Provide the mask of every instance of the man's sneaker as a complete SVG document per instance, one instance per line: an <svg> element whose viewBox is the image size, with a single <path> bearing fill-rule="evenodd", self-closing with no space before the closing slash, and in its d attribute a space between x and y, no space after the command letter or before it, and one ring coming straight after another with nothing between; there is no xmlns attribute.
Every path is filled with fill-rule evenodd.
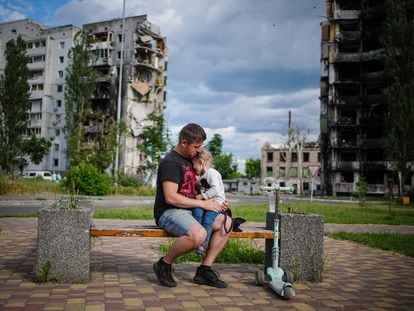
<svg viewBox="0 0 414 311"><path fill-rule="evenodd" d="M219 276L217 272L213 271L210 267L200 266L199 266L194 277L194 281L198 284L206 285L219 288L225 288L227 287L227 283L219 279Z"/></svg>
<svg viewBox="0 0 414 311"><path fill-rule="evenodd" d="M205 251L206 253L205 247L202 245L201 245L197 248L196 253L197 255L202 256L204 257L205 255Z"/></svg>
<svg viewBox="0 0 414 311"><path fill-rule="evenodd" d="M162 286L171 287L176 287L177 283L176 282L172 276L172 266L161 262L162 258L159 261L153 264L153 269L156 275L158 280Z"/></svg>

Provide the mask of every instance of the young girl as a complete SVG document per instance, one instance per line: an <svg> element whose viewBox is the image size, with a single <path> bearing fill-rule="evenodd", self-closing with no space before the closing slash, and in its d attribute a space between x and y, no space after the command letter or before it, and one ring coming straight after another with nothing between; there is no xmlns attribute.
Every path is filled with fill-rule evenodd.
<svg viewBox="0 0 414 311"><path fill-rule="evenodd" d="M213 168L213 159L211 154L207 149L202 149L198 155L192 159L193 169L196 175L199 176L198 181L200 188L200 194L197 198L204 200L213 198L222 204L225 200L225 193L221 175L217 170ZM213 211L207 211L201 208L195 208L193 211L193 217L207 230L207 236L203 244L198 247L196 253L200 255L204 255L208 245L211 235L213 223L218 213Z"/></svg>

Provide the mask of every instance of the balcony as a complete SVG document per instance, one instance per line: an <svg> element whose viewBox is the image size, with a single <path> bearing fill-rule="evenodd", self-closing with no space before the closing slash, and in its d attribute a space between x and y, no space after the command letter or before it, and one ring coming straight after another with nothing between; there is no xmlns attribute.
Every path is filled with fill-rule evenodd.
<svg viewBox="0 0 414 311"><path fill-rule="evenodd" d="M100 58L96 59L93 63L93 66L112 66L113 64L112 58L106 57L104 58Z"/></svg>
<svg viewBox="0 0 414 311"><path fill-rule="evenodd" d="M28 63L27 67L29 70L30 71L44 69L46 65L46 62L44 61L40 61L38 62Z"/></svg>
<svg viewBox="0 0 414 311"><path fill-rule="evenodd" d="M337 141L331 141L331 147L335 148L344 149L354 149L359 148L359 145L357 141L356 140L344 141L344 140L339 142Z"/></svg>
<svg viewBox="0 0 414 311"><path fill-rule="evenodd" d="M356 161L340 161L332 163L331 168L333 170L353 170L351 171L359 170L360 168L360 163Z"/></svg>
<svg viewBox="0 0 414 311"><path fill-rule="evenodd" d="M368 105L372 104L383 103L385 98L384 94L373 94L371 95L367 95L362 97L361 99L363 104L368 104Z"/></svg>
<svg viewBox="0 0 414 311"><path fill-rule="evenodd" d="M382 70L383 71L379 71L362 74L362 77L364 82L383 82L384 80L384 71Z"/></svg>
<svg viewBox="0 0 414 311"><path fill-rule="evenodd" d="M336 41L341 42L350 42L359 41L361 38L361 32L359 31L342 31L338 33L335 36Z"/></svg>
<svg viewBox="0 0 414 311"><path fill-rule="evenodd" d="M356 191L356 189L354 183L335 183L333 189L334 187L333 191L337 193L351 193L355 191Z"/></svg>
<svg viewBox="0 0 414 311"><path fill-rule="evenodd" d="M332 125L339 127L355 127L357 125L356 120L355 118L347 117L340 117L342 118L338 118L338 120Z"/></svg>
<svg viewBox="0 0 414 311"><path fill-rule="evenodd" d="M362 139L361 142L361 148L366 149L383 149L386 143L386 142L385 138L376 138L374 139Z"/></svg>
<svg viewBox="0 0 414 311"><path fill-rule="evenodd" d="M362 128L383 128L384 121L380 118L360 118L360 124Z"/></svg>
<svg viewBox="0 0 414 311"><path fill-rule="evenodd" d="M344 20L355 19L359 19L360 13L362 13L358 10L335 10L333 16L334 19Z"/></svg>
<svg viewBox="0 0 414 311"><path fill-rule="evenodd" d="M368 184L367 187L367 194L373 194L382 195L386 193L389 193L389 191L385 186L384 184ZM398 192L393 192L396 193Z"/></svg>
<svg viewBox="0 0 414 311"><path fill-rule="evenodd" d="M360 62L361 60L361 53L349 53L339 52L341 53L336 53L334 56L334 63L355 62Z"/></svg>
<svg viewBox="0 0 414 311"><path fill-rule="evenodd" d="M359 101L360 97L358 96L337 96L333 99L332 103L335 105L341 106L354 107L359 105Z"/></svg>
<svg viewBox="0 0 414 311"><path fill-rule="evenodd" d="M113 45L112 42L105 41L107 42L100 42L92 43L91 46L91 50L100 50L109 49L113 49Z"/></svg>
<svg viewBox="0 0 414 311"><path fill-rule="evenodd" d="M135 66L140 67L144 67L148 69L160 72L160 70L154 66L154 65L147 61L141 60L135 60L134 63Z"/></svg>
<svg viewBox="0 0 414 311"><path fill-rule="evenodd" d="M364 162L362 165L362 170L367 171L373 172L374 171L383 171L387 170L387 162L383 161L371 161L369 162Z"/></svg>
<svg viewBox="0 0 414 311"><path fill-rule="evenodd" d="M378 18L386 15L386 4L384 3L382 4L368 8L362 11L360 16L361 16L362 19L367 19Z"/></svg>
<svg viewBox="0 0 414 311"><path fill-rule="evenodd" d="M383 53L383 49L378 49L367 52L362 52L361 55L361 61L368 61L381 59L383 58L382 53Z"/></svg>

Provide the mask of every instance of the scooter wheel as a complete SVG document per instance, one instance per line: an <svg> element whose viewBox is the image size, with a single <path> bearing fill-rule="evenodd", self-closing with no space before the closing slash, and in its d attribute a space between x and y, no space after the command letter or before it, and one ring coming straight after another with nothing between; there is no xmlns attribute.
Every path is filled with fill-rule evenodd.
<svg viewBox="0 0 414 311"><path fill-rule="evenodd" d="M289 282L287 283L293 284L294 281L294 277L292 272L290 271L285 271L282 279L285 282Z"/></svg>
<svg viewBox="0 0 414 311"><path fill-rule="evenodd" d="M255 284L258 286L262 286L265 282L265 276L263 271L261 270L256 270L255 273Z"/></svg>
<svg viewBox="0 0 414 311"><path fill-rule="evenodd" d="M293 288L289 287L285 287L284 290L284 297L283 295L284 300L289 300L293 298L294 294Z"/></svg>

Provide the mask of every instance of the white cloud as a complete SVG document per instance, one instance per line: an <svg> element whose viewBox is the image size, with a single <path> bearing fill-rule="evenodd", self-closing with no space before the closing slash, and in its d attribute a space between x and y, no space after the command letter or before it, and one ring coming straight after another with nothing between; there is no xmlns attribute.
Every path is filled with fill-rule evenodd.
<svg viewBox="0 0 414 311"><path fill-rule="evenodd" d="M321 15L325 15L325 0L258 0L204 0L200 1L178 0L126 0L126 16L147 15L149 20L160 27L162 35L167 37L169 56L167 107L166 114L174 137L183 125L189 122L197 122L206 128L209 137L219 132L224 138L224 152L234 154L240 163L249 158L259 158L264 142L281 143L287 133L288 111L292 112L292 121L311 133L307 137L316 138L319 132L319 103L320 29ZM73 24L80 27L85 23L121 18L123 0L70 0L58 8L56 3L39 0L43 11L39 16L41 22L51 25ZM0 18L21 15L30 17L31 8L14 10L0 6ZM46 21L44 12L48 12L54 7L54 18ZM23 8L22 3L28 0L16 0L16 5Z"/></svg>

